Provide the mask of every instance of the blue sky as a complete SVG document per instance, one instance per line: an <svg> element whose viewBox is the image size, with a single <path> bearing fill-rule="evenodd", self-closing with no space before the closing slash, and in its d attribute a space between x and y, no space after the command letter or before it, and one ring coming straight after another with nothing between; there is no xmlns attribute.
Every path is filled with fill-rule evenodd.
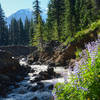
<svg viewBox="0 0 100 100"><path fill-rule="evenodd" d="M32 9L32 2L35 0L0 0L1 5L5 13L5 16L10 16L13 12L14 14L17 10L21 9L25 9L29 8ZM46 9L48 4L49 0L38 0L41 2L40 6L41 4L41 8Z"/></svg>

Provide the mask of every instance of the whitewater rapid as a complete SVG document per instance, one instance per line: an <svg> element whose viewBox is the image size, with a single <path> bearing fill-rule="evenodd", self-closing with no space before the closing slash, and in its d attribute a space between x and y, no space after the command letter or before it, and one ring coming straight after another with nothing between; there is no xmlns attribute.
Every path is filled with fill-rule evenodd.
<svg viewBox="0 0 100 100"><path fill-rule="evenodd" d="M48 66L46 65L30 65L31 69L33 69L36 71L33 73L29 73L28 76L25 77L23 81L16 83L18 86L18 88L14 88L14 86L10 86L10 87L12 91L8 94L6 98L1 98L0 96L0 100L53 100L53 95L52 90L51 90L48 88L56 82L64 82L64 78L62 77L48 80L44 80L40 81L44 84L44 87L43 88L38 90L34 92L35 91L31 91L32 87L38 86L37 85L37 83L31 83L30 80L32 80L36 77L32 74L34 74L38 75L39 73L39 72L43 71L47 71ZM60 73L65 72L65 73L67 72L66 69L62 68L64 67L58 67L60 68L55 68L55 72ZM23 59L22 61L21 59L20 64L25 65L26 65L26 63Z"/></svg>

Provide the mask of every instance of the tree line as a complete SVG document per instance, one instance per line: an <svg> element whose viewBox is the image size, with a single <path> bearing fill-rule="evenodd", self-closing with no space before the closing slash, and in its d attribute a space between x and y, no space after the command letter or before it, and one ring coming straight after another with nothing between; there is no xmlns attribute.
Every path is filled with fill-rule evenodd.
<svg viewBox="0 0 100 100"><path fill-rule="evenodd" d="M100 9L99 4L100 4L99 0L50 0L49 4L48 5L48 17L46 21L46 23L44 23L41 17L41 11L39 3L39 0L35 0L33 4L34 14L35 17L34 18L35 22L34 20L35 27L34 32L33 44L35 43L37 45L41 48L43 48L43 46L46 42L50 41L55 40L62 42L64 42L70 37L74 37L77 32L82 30L88 27L93 22L99 19L100 19Z"/></svg>
<svg viewBox="0 0 100 100"><path fill-rule="evenodd" d="M52 37L53 37L58 40L61 41L65 41L70 35L70 37L74 37L74 36L76 32L81 30L87 27L88 27L88 25L100 18L98 15L100 14L99 11L100 9L96 9L98 8L98 6L95 0L50 0L48 7L49 8L47 22L48 37L51 41L53 39ZM52 36L50 35L52 34Z"/></svg>
<svg viewBox="0 0 100 100"><path fill-rule="evenodd" d="M100 4L99 0L50 0L48 6L48 14L47 12L48 17L45 23L44 21L43 21L41 16L42 10L41 12L40 1L38 0L34 0L33 3L33 14L34 18L30 21L26 18L25 24L24 26L20 18L17 22L14 18L13 18L9 27L8 29L4 20L4 14L2 9L0 5L0 45L30 45L37 46L42 50L45 43L52 40L56 40L62 42L66 41L69 37L74 37L77 32L82 30L86 28L93 22L99 19L100 19L100 9L99 4Z"/></svg>
<svg viewBox="0 0 100 100"><path fill-rule="evenodd" d="M31 43L31 39L29 39L33 37L31 37L33 33L33 19L30 20L26 17L24 25L21 18L18 20L17 20L14 18L11 19L11 22L9 26L7 26L7 22L6 24L4 13L1 7L1 4L0 7L0 46L13 45L29 45Z"/></svg>

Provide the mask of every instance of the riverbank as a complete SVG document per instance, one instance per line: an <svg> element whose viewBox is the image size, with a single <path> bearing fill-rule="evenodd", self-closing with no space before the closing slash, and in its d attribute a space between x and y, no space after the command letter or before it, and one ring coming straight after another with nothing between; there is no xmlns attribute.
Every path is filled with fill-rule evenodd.
<svg viewBox="0 0 100 100"><path fill-rule="evenodd" d="M55 76L51 74L48 78L45 73L48 71L48 66L46 65L30 65L31 69L31 70L25 78L24 76L24 80L19 82L16 82L17 87L18 85L17 89L14 85L11 85L9 88L11 89L5 98L1 98L0 100L50 100L48 99L52 100L53 96L52 92L54 84L56 83L54 82L64 82L64 79L62 75L62 72L65 73L68 71L62 67L58 67L54 68L54 73L56 73ZM27 64L26 61L20 60L20 64L26 65ZM45 76L43 80L43 77L42 79L43 75L38 79L39 75L39 73L42 73L43 74L44 72ZM35 80L36 82L33 81ZM38 80L36 80L37 78Z"/></svg>

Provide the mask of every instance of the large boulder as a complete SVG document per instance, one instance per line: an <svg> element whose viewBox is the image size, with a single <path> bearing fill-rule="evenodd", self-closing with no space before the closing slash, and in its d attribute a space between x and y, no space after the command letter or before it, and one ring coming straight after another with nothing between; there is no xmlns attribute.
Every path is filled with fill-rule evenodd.
<svg viewBox="0 0 100 100"><path fill-rule="evenodd" d="M29 64L48 64L49 62L49 61L53 55L55 50L56 50L56 47L57 49L60 45L60 42L56 41L57 40L53 40L49 42L44 45L44 50L41 52L37 50L34 50L32 54L31 52L30 56L29 54L27 58ZM51 61L50 60L50 62L51 62Z"/></svg>
<svg viewBox="0 0 100 100"><path fill-rule="evenodd" d="M1 50L0 51L0 73L4 73L2 74L6 73L11 72L15 71L14 72L18 70L20 65L19 66L19 61L17 59L13 58L12 54L8 52Z"/></svg>
<svg viewBox="0 0 100 100"><path fill-rule="evenodd" d="M0 50L0 95L4 95L2 96L6 95L6 94L8 91L8 87L12 84L14 84L14 80L16 79L15 76L16 78L15 72L16 74L18 70L20 65L19 64L18 60L14 59L11 53L7 52L3 50Z"/></svg>
<svg viewBox="0 0 100 100"><path fill-rule="evenodd" d="M55 48L56 49L59 45L60 47L60 42L56 41L57 40L53 40L49 42L45 45L44 50L46 52L50 55L52 55Z"/></svg>
<svg viewBox="0 0 100 100"><path fill-rule="evenodd" d="M20 60L15 59L12 55L12 54L3 50L0 50L0 95L6 95L6 94L9 90L9 86L12 85L14 85L16 81L17 82L18 82L24 79L24 78L30 70L30 67L26 66L20 66L19 61Z"/></svg>
<svg viewBox="0 0 100 100"><path fill-rule="evenodd" d="M39 64L46 64L53 67L56 66L65 66L69 64L70 60L71 59L75 59L76 57L75 53L77 50L78 49L83 49L85 48L85 44L87 44L89 42L94 41L98 38L97 35L97 34L99 30L97 29L93 30L95 31L91 31L87 34L81 35L83 36L75 37L75 39L66 46L62 43L62 44L57 41L53 41L55 40L48 42L49 43L45 44L44 49L42 52L35 53L34 51L33 56L33 58L31 55L30 59L31 58L29 61L33 63L34 62L39 62Z"/></svg>
<svg viewBox="0 0 100 100"><path fill-rule="evenodd" d="M66 65L65 66L69 64L69 60L71 59L75 59L76 57L75 53L77 50L78 49L85 49L85 44L90 43L88 42L94 41L98 38L97 34L99 30L97 29L99 28L95 29L94 31L91 31L87 34L85 34L81 36L76 38L70 43L66 46L67 47L61 46L64 47L62 50L59 50L58 48L55 50L52 58L55 63L60 65L64 65L62 66Z"/></svg>
<svg viewBox="0 0 100 100"><path fill-rule="evenodd" d="M2 74L0 74L0 95L5 96L8 91L9 84L10 86L12 83L10 79L11 78L6 75Z"/></svg>
<svg viewBox="0 0 100 100"><path fill-rule="evenodd" d="M38 50L34 50L36 51L32 51L34 52L30 54L27 56L27 63L30 64L35 63L33 62L38 62L39 58L39 51Z"/></svg>
<svg viewBox="0 0 100 100"><path fill-rule="evenodd" d="M40 73L36 76L35 74L35 78L32 80L30 80L31 83L40 82L42 80L46 80L55 78L58 74L55 72L53 67L50 67L46 70L48 71L44 71L38 72Z"/></svg>

